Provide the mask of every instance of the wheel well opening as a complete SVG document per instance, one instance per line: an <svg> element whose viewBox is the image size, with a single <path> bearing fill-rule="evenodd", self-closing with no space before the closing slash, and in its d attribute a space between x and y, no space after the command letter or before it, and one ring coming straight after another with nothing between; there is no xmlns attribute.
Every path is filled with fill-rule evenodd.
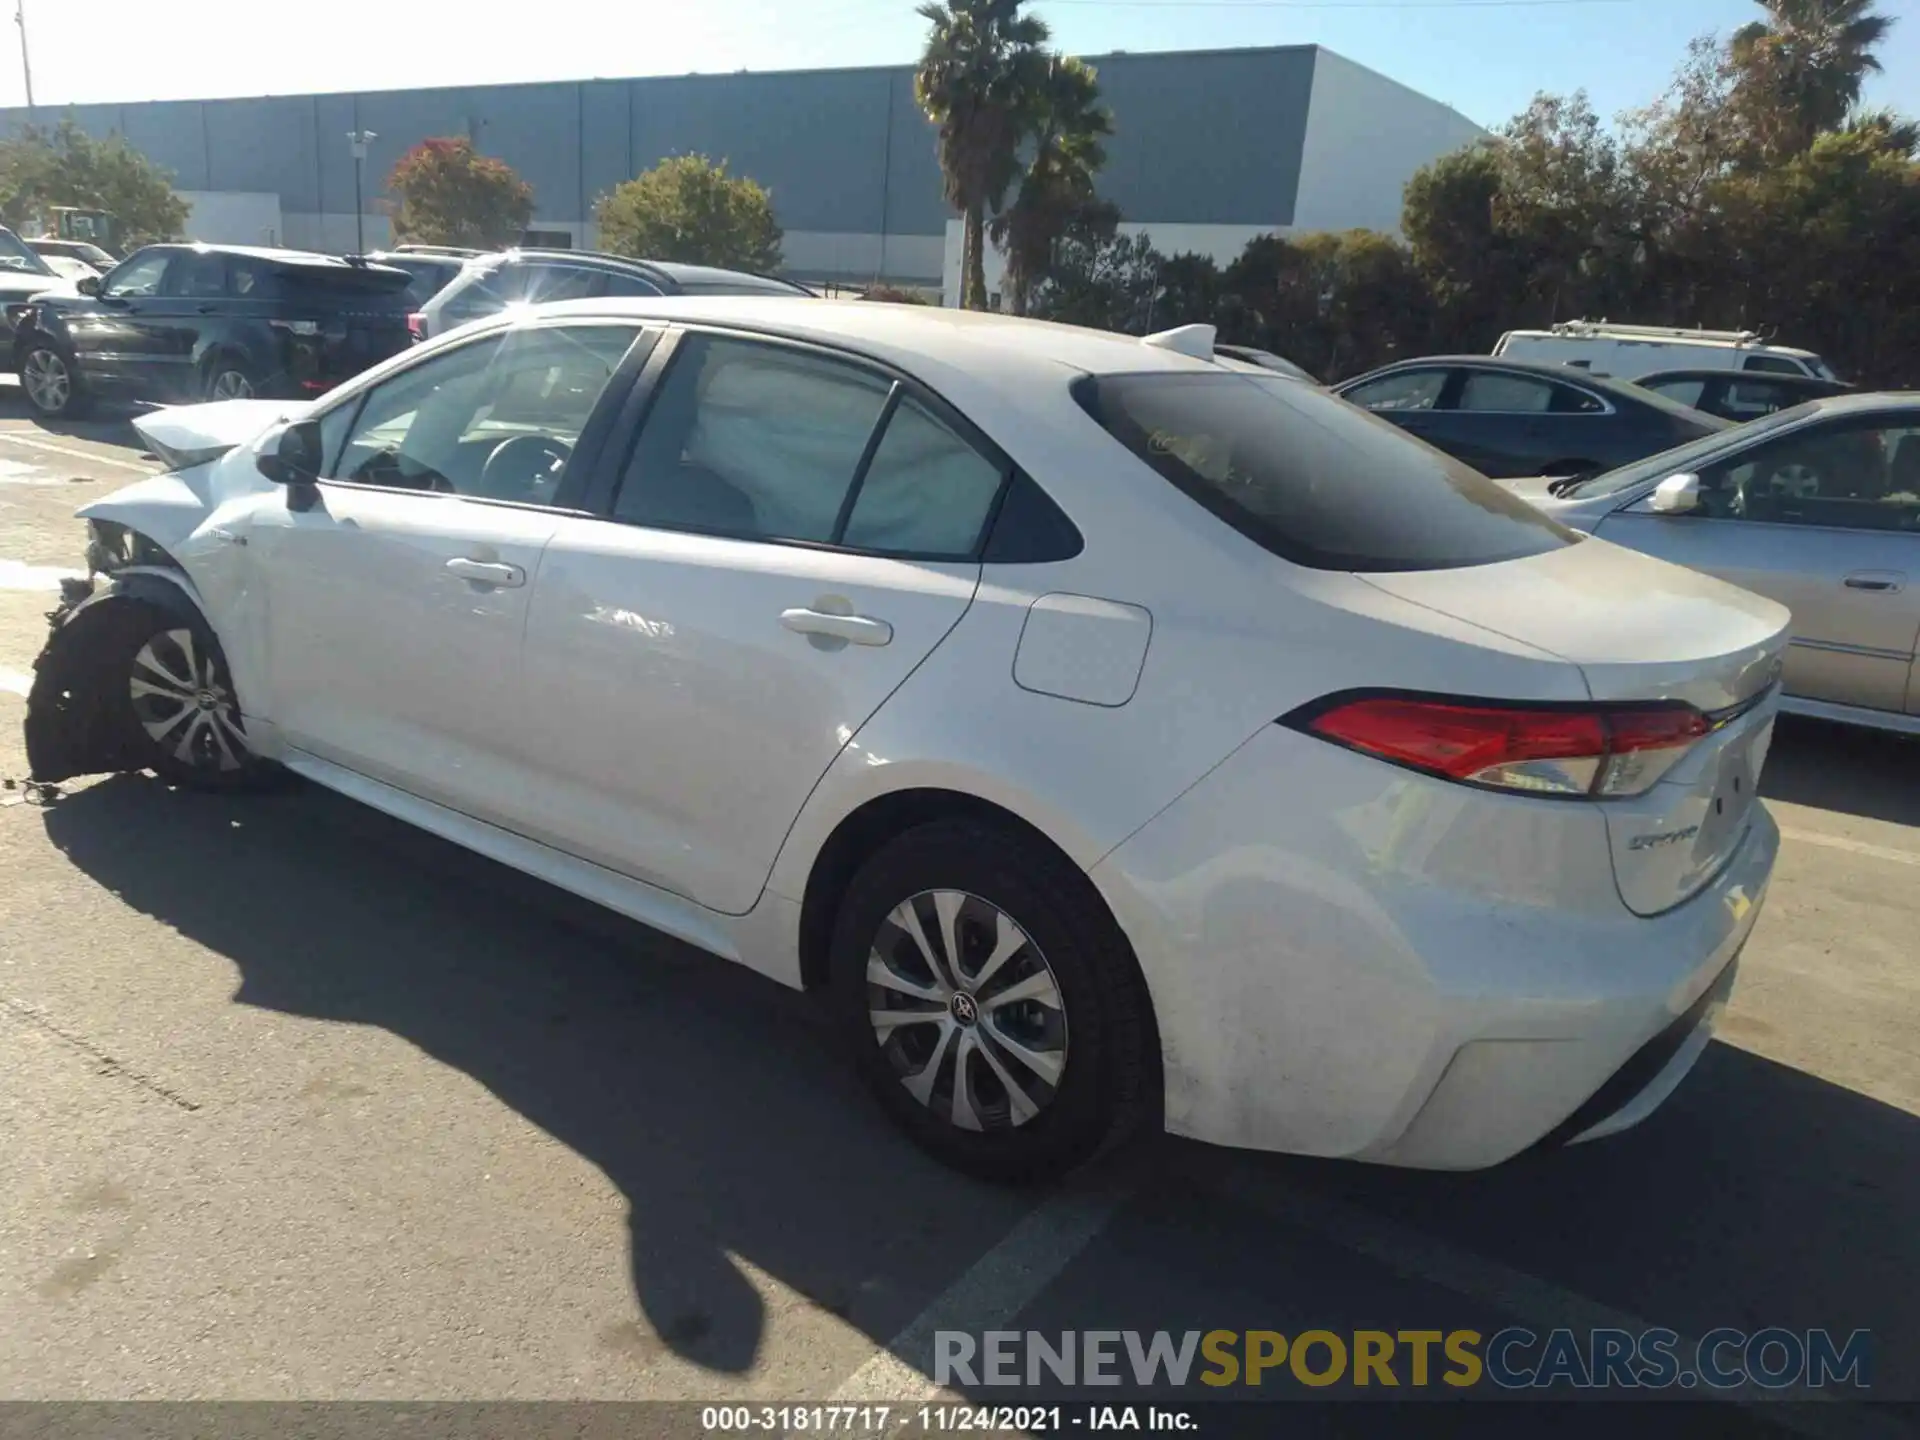
<svg viewBox="0 0 1920 1440"><path fill-rule="evenodd" d="M867 859L894 837L931 821L961 818L977 820L1015 831L1053 850L1072 866L1072 860L1043 832L1003 807L959 792L927 788L897 792L871 800L843 819L820 851L807 881L800 920L799 947L803 987L809 991L825 989L830 974L829 952L839 901L851 880Z"/></svg>

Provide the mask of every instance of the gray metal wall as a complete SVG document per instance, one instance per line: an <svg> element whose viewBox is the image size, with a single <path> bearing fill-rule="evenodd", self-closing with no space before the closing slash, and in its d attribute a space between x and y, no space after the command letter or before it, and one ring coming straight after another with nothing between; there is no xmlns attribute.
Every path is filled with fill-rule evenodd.
<svg viewBox="0 0 1920 1440"><path fill-rule="evenodd" d="M180 190L277 192L293 237L297 218L354 212L350 129L377 131L366 170L368 211L395 159L424 137L470 133L478 148L511 164L535 189L537 222L585 222L598 195L668 155L698 150L769 186L781 223L790 232L938 236L947 220L931 127L913 103L911 67L586 81L357 94L79 106L70 112L92 134L117 131L173 174ZM1316 51L1309 47L1091 57L1117 126L1101 188L1128 217L1162 222L1287 224L1292 215ZM0 130L15 130L27 117L18 107L0 111ZM43 123L60 113L41 107Z"/></svg>

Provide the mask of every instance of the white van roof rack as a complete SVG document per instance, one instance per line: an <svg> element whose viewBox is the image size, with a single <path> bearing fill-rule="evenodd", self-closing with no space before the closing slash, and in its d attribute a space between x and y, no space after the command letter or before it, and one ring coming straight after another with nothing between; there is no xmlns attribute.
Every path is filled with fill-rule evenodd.
<svg viewBox="0 0 1920 1440"><path fill-rule="evenodd" d="M1550 328L1553 335L1586 338L1651 338L1715 342L1743 345L1759 343L1761 338L1758 332L1748 330L1736 331L1626 324L1583 320L1556 323Z"/></svg>

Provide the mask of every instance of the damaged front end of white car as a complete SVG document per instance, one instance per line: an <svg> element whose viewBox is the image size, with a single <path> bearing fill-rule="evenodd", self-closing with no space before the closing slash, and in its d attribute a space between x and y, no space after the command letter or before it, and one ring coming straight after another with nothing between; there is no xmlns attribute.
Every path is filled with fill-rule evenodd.
<svg viewBox="0 0 1920 1440"><path fill-rule="evenodd" d="M174 782L229 789L258 777L262 768L250 749L231 670L209 613L206 588L229 590L236 549L244 548L244 516L273 485L258 470L254 451L307 408L296 402L243 400L169 408L135 418L134 429L168 469L83 507L76 514L87 521L86 579L66 579L35 669L24 725L30 783L44 787L81 775L148 768Z"/></svg>

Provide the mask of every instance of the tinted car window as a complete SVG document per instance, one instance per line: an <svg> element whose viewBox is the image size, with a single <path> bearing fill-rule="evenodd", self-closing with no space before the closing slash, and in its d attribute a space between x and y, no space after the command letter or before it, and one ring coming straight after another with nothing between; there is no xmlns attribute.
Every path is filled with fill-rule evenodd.
<svg viewBox="0 0 1920 1440"><path fill-rule="evenodd" d="M274 265L270 278L271 287L284 298L324 305L363 305L369 302L388 308L404 308L406 292L412 278L403 271L345 266L299 265Z"/></svg>
<svg viewBox="0 0 1920 1440"><path fill-rule="evenodd" d="M162 294L191 299L222 297L226 292L226 266L224 254L182 250L165 276Z"/></svg>
<svg viewBox="0 0 1920 1440"><path fill-rule="evenodd" d="M606 272L602 294L609 297L658 296L662 293L660 288L639 275L626 272Z"/></svg>
<svg viewBox="0 0 1920 1440"><path fill-rule="evenodd" d="M1458 410L1504 413L1544 413L1552 407L1555 387L1548 381L1529 376L1487 371L1469 370L1466 375L1456 405Z"/></svg>
<svg viewBox="0 0 1920 1440"><path fill-rule="evenodd" d="M605 277L604 272L571 265L532 264L527 266L521 292L528 303L541 303L592 297L600 293Z"/></svg>
<svg viewBox="0 0 1920 1440"><path fill-rule="evenodd" d="M638 332L627 326L574 326L506 331L442 353L375 386L355 407L351 422L340 422L338 409L322 420L323 455L332 461L324 473L333 478L368 484L539 504L551 502L563 477L566 461L603 390Z"/></svg>
<svg viewBox="0 0 1920 1440"><path fill-rule="evenodd" d="M1278 556L1316 568L1374 571L1453 568L1542 553L1572 543L1577 537L1485 476L1314 390L1283 379L1246 375L1153 374L1088 378L1075 385L1076 399L1117 441L1215 515Z"/></svg>
<svg viewBox="0 0 1920 1440"><path fill-rule="evenodd" d="M973 554L1004 477L1003 467L982 454L913 399L904 395L892 414L862 480L841 543L856 548L958 558Z"/></svg>
<svg viewBox="0 0 1920 1440"><path fill-rule="evenodd" d="M1658 382L1643 387L1686 406L1698 406L1707 383L1704 379L1692 378Z"/></svg>
<svg viewBox="0 0 1920 1440"><path fill-rule="evenodd" d="M756 538L830 542L852 481L891 390L890 382L866 370L809 352L774 345L692 336L683 341L655 398L614 503L616 517L643 525Z"/></svg>
<svg viewBox="0 0 1920 1440"><path fill-rule="evenodd" d="M1430 410L1437 404L1449 372L1443 369L1400 371L1346 391L1342 398L1368 409L1386 411Z"/></svg>
<svg viewBox="0 0 1920 1440"><path fill-rule="evenodd" d="M1760 355L1749 355L1744 360L1742 368L1748 371L1797 375L1806 373L1803 367L1794 361L1779 357Z"/></svg>

